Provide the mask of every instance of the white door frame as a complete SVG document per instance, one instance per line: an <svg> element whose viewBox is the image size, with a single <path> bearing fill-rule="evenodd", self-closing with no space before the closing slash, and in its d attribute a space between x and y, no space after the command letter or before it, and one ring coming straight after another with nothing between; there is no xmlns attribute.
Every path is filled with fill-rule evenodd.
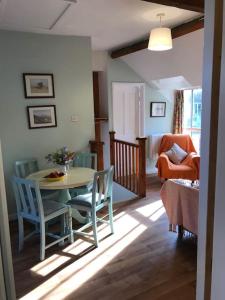
<svg viewBox="0 0 225 300"><path fill-rule="evenodd" d="M116 85L123 84L134 86L138 86L137 85L142 88L142 97L140 97L140 101L139 103L140 107L139 112L139 136L136 137L144 137L145 135L145 83L141 82L118 82L114 81L113 83L112 81L112 106L111 104L112 112L111 118L112 122L112 130L114 130L114 118L113 116L114 112L113 105L113 101L114 89Z"/></svg>
<svg viewBox="0 0 225 300"><path fill-rule="evenodd" d="M224 277L225 279L225 240L224 236L225 214L225 152L225 143L224 136L225 120L224 116L225 104L225 92L224 88L225 72L225 41L224 39L225 27L223 29L223 20L225 16L225 0L205 0L205 27L204 56L203 87L203 101L201 150L201 167L200 176L201 180L200 189L198 237L197 300L224 300L225 290ZM223 41L223 50L222 47L222 39Z"/></svg>
<svg viewBox="0 0 225 300"><path fill-rule="evenodd" d="M1 250L0 252L1 256L0 263L2 260L2 264L0 267L0 273L3 273L4 277L0 276L0 287L5 287L5 291L3 291L3 295L5 294L7 300L12 300L16 299L15 290L15 284L14 280L12 260L11 245L10 237L9 224L7 205L5 186L2 157L1 146L1 141L0 143L0 244Z"/></svg>

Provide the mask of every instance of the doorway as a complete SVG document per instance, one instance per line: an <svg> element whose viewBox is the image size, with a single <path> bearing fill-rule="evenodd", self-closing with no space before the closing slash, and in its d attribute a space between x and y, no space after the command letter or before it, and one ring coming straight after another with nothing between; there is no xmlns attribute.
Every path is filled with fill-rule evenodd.
<svg viewBox="0 0 225 300"><path fill-rule="evenodd" d="M116 133L116 137L117 139L134 143L136 142L136 138L144 136L145 132L144 124L145 90L145 83L138 83L112 82L112 101L113 123L113 128Z"/></svg>

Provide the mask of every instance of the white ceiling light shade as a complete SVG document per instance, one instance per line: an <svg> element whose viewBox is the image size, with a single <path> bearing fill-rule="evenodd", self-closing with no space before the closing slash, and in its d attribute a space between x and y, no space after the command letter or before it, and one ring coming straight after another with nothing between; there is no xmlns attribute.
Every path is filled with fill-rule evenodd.
<svg viewBox="0 0 225 300"><path fill-rule="evenodd" d="M160 17L160 27L152 29L150 35L148 47L149 50L154 51L164 51L172 49L172 40L171 29L169 28L162 27L162 23L161 20L163 16L166 16L163 14L158 14L157 17Z"/></svg>

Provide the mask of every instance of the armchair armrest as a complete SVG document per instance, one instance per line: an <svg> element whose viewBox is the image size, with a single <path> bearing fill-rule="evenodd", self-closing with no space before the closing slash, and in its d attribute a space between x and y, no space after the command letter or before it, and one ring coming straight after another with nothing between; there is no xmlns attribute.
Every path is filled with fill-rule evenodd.
<svg viewBox="0 0 225 300"><path fill-rule="evenodd" d="M192 152L190 153L189 153L184 162L185 162L185 164L190 166L191 167L196 169L197 170L198 176L199 178L200 166L200 157L197 153L193 152Z"/></svg>
<svg viewBox="0 0 225 300"><path fill-rule="evenodd" d="M162 178L163 178L162 173L164 169L164 172L166 168L166 170L172 168L173 164L169 159L167 155L163 152L164 153L161 153L158 159L156 166L158 169L158 176Z"/></svg>

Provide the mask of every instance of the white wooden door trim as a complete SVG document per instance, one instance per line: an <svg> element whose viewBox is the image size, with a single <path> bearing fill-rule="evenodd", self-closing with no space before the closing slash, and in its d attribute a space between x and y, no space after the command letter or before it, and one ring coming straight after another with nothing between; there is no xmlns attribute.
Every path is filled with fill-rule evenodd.
<svg viewBox="0 0 225 300"><path fill-rule="evenodd" d="M1 246L0 249L0 299L3 300L7 300L6 292L6 288L5 284L4 275L3 264L2 259Z"/></svg>
<svg viewBox="0 0 225 300"><path fill-rule="evenodd" d="M140 96L140 100L139 104L140 106L138 120L139 118L139 133L137 137L144 137L145 135L145 83L135 82L112 82L112 111L111 109L112 113L112 130L116 129L114 128L114 100L113 98L114 96L114 91L115 87L121 84L122 85L127 84L125 85L135 86L133 87L139 86L140 89L141 87L141 93L143 93L138 96Z"/></svg>
<svg viewBox="0 0 225 300"><path fill-rule="evenodd" d="M225 241L224 237L225 213L225 201L224 197L225 193L225 178L224 155L225 151L224 138L224 129L225 125L224 114L224 105L225 97L224 93L220 92L220 83L224 90L224 83L221 79L220 75L221 67L221 43L223 35L222 30L223 13L222 6L224 0L205 0L205 30L204 53L203 88L203 100L202 127L201 150L201 166L200 177L201 181L200 188L199 215L198 238L197 296L197 300L224 300L225 288L224 280L225 276ZM211 273L214 269L214 274Z"/></svg>
<svg viewBox="0 0 225 300"><path fill-rule="evenodd" d="M215 198L215 206L214 223L213 246L212 269L212 277L211 300L224 300L225 298L225 236L224 238L225 230L225 164L225 142L224 138L225 118L225 84L224 86L225 78L225 12L225 0L223 2L223 31L222 38L223 36L222 51L221 69L220 84L219 109L218 124L218 132L217 155L216 177Z"/></svg>
<svg viewBox="0 0 225 300"><path fill-rule="evenodd" d="M12 259L11 247L10 236L9 225L7 205L6 195L5 188L5 182L4 177L2 157L1 146L1 141L0 143L0 239L1 251L3 267L4 278L4 282L1 282L1 286L5 286L6 289L5 292L7 296L7 300L12 300L16 299L15 290L15 285L13 272Z"/></svg>

